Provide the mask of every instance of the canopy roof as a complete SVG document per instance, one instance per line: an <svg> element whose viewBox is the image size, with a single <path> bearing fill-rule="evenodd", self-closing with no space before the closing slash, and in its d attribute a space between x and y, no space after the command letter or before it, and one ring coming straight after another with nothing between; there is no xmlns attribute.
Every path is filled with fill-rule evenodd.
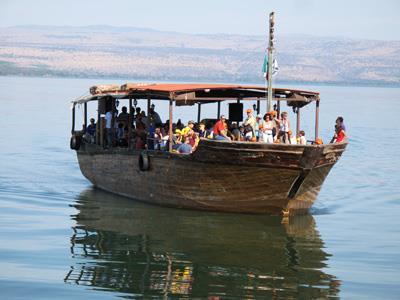
<svg viewBox="0 0 400 300"><path fill-rule="evenodd" d="M151 84L129 83L121 86L115 85L100 85L91 87L90 90L91 95L81 97L73 101L73 103L82 103L99 100L109 96L118 99L139 99L170 100L175 101L177 105L193 105L196 103L207 103L228 100L266 100L266 88L262 86L238 85L216 84ZM315 92L299 90L279 88L273 88L273 100L287 101L290 106L304 106L310 102L319 100L319 93Z"/></svg>

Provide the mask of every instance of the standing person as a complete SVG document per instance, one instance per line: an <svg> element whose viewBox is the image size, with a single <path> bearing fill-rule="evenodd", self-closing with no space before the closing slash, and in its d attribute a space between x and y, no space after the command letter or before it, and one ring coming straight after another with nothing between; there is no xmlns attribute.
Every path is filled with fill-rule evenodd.
<svg viewBox="0 0 400 300"><path fill-rule="evenodd" d="M230 141L231 140L227 135L227 129L226 119L224 115L221 115L219 121L215 124L213 129L214 135L214 139L219 140L226 140Z"/></svg>
<svg viewBox="0 0 400 300"><path fill-rule="evenodd" d="M289 134L290 128L290 123L288 119L288 115L287 112L282 112L281 114L281 118L279 121L279 126L280 124L278 138L280 138L282 143L289 144L290 142L290 138Z"/></svg>
<svg viewBox="0 0 400 300"><path fill-rule="evenodd" d="M162 125L162 121L159 115L155 110L155 105L153 104L152 103L149 112L149 117L151 120L155 125L157 127Z"/></svg>
<svg viewBox="0 0 400 300"><path fill-rule="evenodd" d="M257 122L253 115L253 110L251 109L247 109L246 114L247 112L247 117L244 122L243 124L246 129L246 126L250 126L253 133L253 137L255 137L255 133L256 125Z"/></svg>
<svg viewBox="0 0 400 300"><path fill-rule="evenodd" d="M111 109L108 109L108 110L105 115L105 119L106 123L105 125L106 133L106 146L109 147L107 148L112 147L113 137L113 131L114 131L112 127L112 118L113 118Z"/></svg>
<svg viewBox="0 0 400 300"><path fill-rule="evenodd" d="M272 120L271 114L269 113L268 113L264 115L264 119L262 127L262 130L261 141L265 143L272 143L274 142L273 137L273 133L274 123Z"/></svg>

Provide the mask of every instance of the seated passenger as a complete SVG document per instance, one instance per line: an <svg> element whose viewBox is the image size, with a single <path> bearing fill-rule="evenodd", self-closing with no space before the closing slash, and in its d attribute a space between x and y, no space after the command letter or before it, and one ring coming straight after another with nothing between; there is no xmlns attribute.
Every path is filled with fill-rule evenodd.
<svg viewBox="0 0 400 300"><path fill-rule="evenodd" d="M96 128L95 119L93 118L90 119L90 124L87 126L86 131L86 138L89 143L95 143L96 133Z"/></svg>
<svg viewBox="0 0 400 300"><path fill-rule="evenodd" d="M207 131L204 123L200 123L199 126L199 131L198 129L199 137L200 138L207 138Z"/></svg>
<svg viewBox="0 0 400 300"><path fill-rule="evenodd" d="M187 136L192 130L193 132L194 125L195 125L194 121L189 121L187 126L185 127L181 130L181 135L183 136Z"/></svg>
<svg viewBox="0 0 400 300"><path fill-rule="evenodd" d="M345 132L342 126L340 125L338 126L336 126L336 130L335 137L336 137L335 142L336 143L344 142L346 140L346 136L347 137Z"/></svg>
<svg viewBox="0 0 400 300"><path fill-rule="evenodd" d="M305 136L305 132L302 130L300 131L299 132L298 144L302 145L306 145L307 143L306 137Z"/></svg>
<svg viewBox="0 0 400 300"><path fill-rule="evenodd" d="M233 123L232 126L232 131L231 131L234 138L234 140L238 141L242 140L240 138L240 132L238 126L238 124L237 123Z"/></svg>
<svg viewBox="0 0 400 300"><path fill-rule="evenodd" d="M154 135L154 150L162 150L163 142L163 135L161 131L161 128L157 127L155 130Z"/></svg>
<svg viewBox="0 0 400 300"><path fill-rule="evenodd" d="M214 139L219 140L226 140L230 141L231 140L227 135L227 130L226 119L224 115L221 115L220 119L214 126L213 132L214 134Z"/></svg>
<svg viewBox="0 0 400 300"><path fill-rule="evenodd" d="M185 137L184 143L180 144L178 148L177 149L178 152L182 154L190 154L192 151L192 146L190 145L190 141L189 137Z"/></svg>

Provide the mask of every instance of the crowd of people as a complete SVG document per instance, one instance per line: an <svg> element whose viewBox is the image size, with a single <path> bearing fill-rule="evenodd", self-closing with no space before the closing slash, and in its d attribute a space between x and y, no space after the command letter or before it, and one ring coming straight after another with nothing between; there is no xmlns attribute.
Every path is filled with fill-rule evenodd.
<svg viewBox="0 0 400 300"><path fill-rule="evenodd" d="M179 120L172 125L172 150L182 154L189 154L195 151L201 138L229 141L242 141L268 143L277 143L306 145L307 141L304 130L300 130L297 137L292 134L287 112L282 112L279 116L276 111L267 112L264 116L258 115L254 116L252 108L246 110L247 117L242 123L236 122L229 122L223 114L215 123L211 120L198 123L190 120L186 126ZM127 147L129 138L129 126L131 126L131 144L137 150L146 149L168 151L170 141L169 132L169 120L163 123L153 103L150 107L148 115L138 107L132 108L134 112L132 119L132 124L129 124L129 114L125 105L119 114L116 109L107 111L105 115L105 139L103 144L108 148L116 146ZM344 121L342 117L337 117L334 136L330 143L336 143L344 141L346 137ZM91 118L85 132L86 141L90 143L96 143L96 127L95 120ZM312 142L322 143L320 139Z"/></svg>

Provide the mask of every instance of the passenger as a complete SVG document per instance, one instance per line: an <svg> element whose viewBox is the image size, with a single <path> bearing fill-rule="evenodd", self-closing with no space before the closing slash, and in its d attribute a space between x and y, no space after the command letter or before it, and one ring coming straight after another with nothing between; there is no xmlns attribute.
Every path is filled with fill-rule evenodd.
<svg viewBox="0 0 400 300"><path fill-rule="evenodd" d="M255 137L255 130L257 121L256 120L253 115L253 110L251 109L247 109L246 114L247 112L247 117L244 122L243 124L245 128L245 132L246 130L246 126L250 126L253 132L253 137Z"/></svg>
<svg viewBox="0 0 400 300"><path fill-rule="evenodd" d="M146 116L146 115L145 111L141 111L140 115L140 119L142 123L144 126L145 131L148 131L150 126L149 125L149 120Z"/></svg>
<svg viewBox="0 0 400 300"><path fill-rule="evenodd" d="M255 130L255 136L257 141L260 141L262 133L261 135L261 133L263 120L261 115L259 113L256 117Z"/></svg>
<svg viewBox="0 0 400 300"><path fill-rule="evenodd" d="M204 123L201 122L199 125L198 134L199 134L199 138L207 138L207 131Z"/></svg>
<svg viewBox="0 0 400 300"><path fill-rule="evenodd" d="M105 125L106 135L106 147L108 148L112 147L113 139L114 135L114 131L112 127L112 110L110 109L109 108L105 115L105 119L106 123Z"/></svg>
<svg viewBox="0 0 400 300"><path fill-rule="evenodd" d="M240 136L240 141L244 141L245 139L245 135L244 128L243 126L239 126Z"/></svg>
<svg viewBox="0 0 400 300"><path fill-rule="evenodd" d="M298 144L302 145L306 145L307 143L306 137L305 136L305 132L302 130L300 131L299 132Z"/></svg>
<svg viewBox="0 0 400 300"><path fill-rule="evenodd" d="M90 119L90 124L87 126L86 131L86 139L89 143L93 143L92 144L96 142L95 140L96 138L96 128L95 119L93 118Z"/></svg>
<svg viewBox="0 0 400 300"><path fill-rule="evenodd" d="M161 119L159 115L154 109L155 109L155 105L153 104L152 103L149 112L149 117L152 123L153 121L156 127L162 125L162 123Z"/></svg>
<svg viewBox="0 0 400 300"><path fill-rule="evenodd" d="M234 136L234 140L239 141L241 140L241 136L240 131L238 127L238 124L237 123L233 123L232 126L232 135Z"/></svg>
<svg viewBox="0 0 400 300"><path fill-rule="evenodd" d="M336 131L335 136L336 138L335 143L345 142L343 141L345 141L347 137L343 127L340 125L338 126L336 126Z"/></svg>
<svg viewBox="0 0 400 300"><path fill-rule="evenodd" d="M125 106L122 107L122 112L118 115L118 119L117 117L118 122L121 122L125 125L123 126L127 126L129 118L129 113L127 111L127 107Z"/></svg>
<svg viewBox="0 0 400 300"><path fill-rule="evenodd" d="M179 153L184 154L190 154L192 151L192 146L190 144L190 139L189 137L185 137L184 143L180 144L177 150Z"/></svg>
<svg viewBox="0 0 400 300"><path fill-rule="evenodd" d="M336 125L341 127L344 131L346 131L345 124L344 126L344 121L343 117L339 116L336 120L335 123L336 121Z"/></svg>
<svg viewBox="0 0 400 300"><path fill-rule="evenodd" d="M163 135L160 127L158 127L155 129L154 136L154 150L161 150L163 141Z"/></svg>
<svg viewBox="0 0 400 300"><path fill-rule="evenodd" d="M191 120L187 123L189 124L181 130L181 134L182 136L186 136L192 131L193 131L195 123L193 123L195 122Z"/></svg>
<svg viewBox="0 0 400 300"><path fill-rule="evenodd" d="M279 121L279 131L278 138L280 139L282 143L289 144L290 142L290 138L289 134L290 128L290 123L288 119L288 115L287 112L282 112L281 114L281 118Z"/></svg>
<svg viewBox="0 0 400 300"><path fill-rule="evenodd" d="M297 143L297 139L296 137L292 135L292 131L289 131L288 134L290 144L292 144L296 145Z"/></svg>
<svg viewBox="0 0 400 300"><path fill-rule="evenodd" d="M214 139L219 140L226 140L230 141L231 140L227 135L227 130L226 119L224 115L220 115L220 120L216 122L213 129L214 137Z"/></svg>
<svg viewBox="0 0 400 300"><path fill-rule="evenodd" d="M343 118L342 117L338 117L335 122L335 132L330 142L331 143L343 142L347 137L345 130L345 126L343 122Z"/></svg>
<svg viewBox="0 0 400 300"><path fill-rule="evenodd" d="M262 137L261 141L265 143L272 143L274 142L273 137L274 122L272 121L272 117L271 113L266 113L268 114L265 114L263 119L264 119L262 127L262 133L261 137Z"/></svg>
<svg viewBox="0 0 400 300"><path fill-rule="evenodd" d="M197 147L199 142L199 138L197 134L192 130L191 130L187 136L189 137L189 142L192 147L192 153Z"/></svg>

